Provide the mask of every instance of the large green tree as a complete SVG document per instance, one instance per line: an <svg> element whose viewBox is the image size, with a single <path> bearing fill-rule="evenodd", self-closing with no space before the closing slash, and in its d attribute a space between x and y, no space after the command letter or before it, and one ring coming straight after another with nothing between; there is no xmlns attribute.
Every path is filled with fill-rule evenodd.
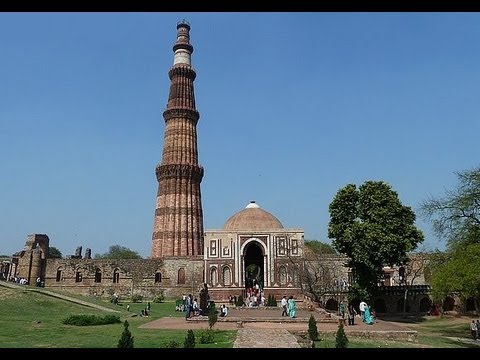
<svg viewBox="0 0 480 360"><path fill-rule="evenodd" d="M137 252L126 247L125 247L118 245L114 245L109 247L109 251L106 253L102 254L98 254L94 255L95 259L138 259L142 258Z"/></svg>
<svg viewBox="0 0 480 360"><path fill-rule="evenodd" d="M332 245L318 241L319 240L305 240L305 246L317 254L337 254L336 250L334 249Z"/></svg>
<svg viewBox="0 0 480 360"><path fill-rule="evenodd" d="M434 298L440 300L452 293L456 293L464 300L473 297L477 314L480 310L480 244L470 244L463 247L457 247L450 253L447 261L437 265L434 269L431 282Z"/></svg>
<svg viewBox="0 0 480 360"><path fill-rule="evenodd" d="M450 294L455 293L465 300L470 297L474 299L477 314L480 310L480 171L480 166L472 169L455 173L458 179L458 185L452 190L448 190L443 198L430 197L421 204L421 211L426 218L432 221L434 232L447 241L447 250L442 256L438 257L439 261L431 262L428 271L435 298L439 300Z"/></svg>
<svg viewBox="0 0 480 360"><path fill-rule="evenodd" d="M432 221L434 231L439 236L447 240L447 244L451 247L461 244L467 245L468 244L480 243L480 166L471 170L455 173L458 179L458 186L453 190L447 191L444 197L437 198L431 197L423 202L421 205L422 214L428 219Z"/></svg>
<svg viewBox="0 0 480 360"><path fill-rule="evenodd" d="M369 299L374 295L379 281L383 274L382 267L386 265L403 264L408 261L407 253L415 249L424 239L423 234L415 225L416 214L410 207L402 205L397 193L386 183L382 181L367 181L357 189L356 184L349 184L339 190L329 206L330 218L328 229L328 235L337 251L348 256L349 260L347 264L352 270L355 282L351 287L351 296Z"/></svg>

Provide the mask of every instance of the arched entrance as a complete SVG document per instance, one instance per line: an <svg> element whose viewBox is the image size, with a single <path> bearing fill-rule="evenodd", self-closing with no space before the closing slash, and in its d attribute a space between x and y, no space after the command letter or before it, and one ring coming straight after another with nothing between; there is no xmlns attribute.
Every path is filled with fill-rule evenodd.
<svg viewBox="0 0 480 360"><path fill-rule="evenodd" d="M265 272L264 265L264 259L263 248L257 241L253 241L246 245L244 252L244 264L245 288L253 288L257 283L260 288L264 288L264 276Z"/></svg>

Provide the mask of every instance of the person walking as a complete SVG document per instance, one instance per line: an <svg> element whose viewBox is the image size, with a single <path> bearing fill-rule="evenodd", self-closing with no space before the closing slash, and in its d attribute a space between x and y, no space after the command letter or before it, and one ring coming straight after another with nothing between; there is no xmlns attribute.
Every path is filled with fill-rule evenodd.
<svg viewBox="0 0 480 360"><path fill-rule="evenodd" d="M362 320L363 322L365 318L365 312L367 305L364 301L361 301L359 307L360 313Z"/></svg>
<svg viewBox="0 0 480 360"><path fill-rule="evenodd" d="M345 317L345 305L343 301L341 301L339 305L339 314L343 320Z"/></svg>
<svg viewBox="0 0 480 360"><path fill-rule="evenodd" d="M354 325L354 320L356 315L357 315L356 311L351 303L350 305L349 303L347 310L348 321L348 325Z"/></svg>
<svg viewBox="0 0 480 360"><path fill-rule="evenodd" d="M296 318L296 303L293 297L294 296L290 296L288 300L288 313L290 317L291 318Z"/></svg>
<svg viewBox="0 0 480 360"><path fill-rule="evenodd" d="M475 320L472 320L472 322L470 326L471 334L474 340L477 340L477 323L476 325Z"/></svg>
<svg viewBox="0 0 480 360"><path fill-rule="evenodd" d="M281 305L283 310L282 313L282 317L284 316L288 316L287 306L288 304L286 296L284 295L281 300Z"/></svg>

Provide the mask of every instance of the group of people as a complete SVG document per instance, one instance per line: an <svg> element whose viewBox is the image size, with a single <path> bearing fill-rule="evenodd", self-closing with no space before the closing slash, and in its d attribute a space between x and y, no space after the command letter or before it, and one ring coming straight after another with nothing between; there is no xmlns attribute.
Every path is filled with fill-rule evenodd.
<svg viewBox="0 0 480 360"><path fill-rule="evenodd" d="M281 302L282 310L282 317L284 316L288 316L291 318L296 318L296 309L297 311L296 303L293 297L294 296L290 296L287 301L287 297L284 295L282 298Z"/></svg>
<svg viewBox="0 0 480 360"><path fill-rule="evenodd" d="M365 301L361 301L359 305L360 314L362 321L368 325L372 325L375 321L375 314L373 310ZM339 314L344 320L346 314L348 321L348 325L355 325L355 317L357 313L352 303L349 303L347 308L342 300L339 305Z"/></svg>
<svg viewBox="0 0 480 360"><path fill-rule="evenodd" d="M187 295L189 296L182 296L182 299L184 307L186 314L185 316L187 321L191 316L199 315L201 311L198 304L197 298L193 298L192 294Z"/></svg>
<svg viewBox="0 0 480 360"><path fill-rule="evenodd" d="M253 287L248 287L246 290L246 297L244 301L245 305L249 307L253 307L264 306L265 304L265 298L263 290L255 280L253 281L254 285Z"/></svg>

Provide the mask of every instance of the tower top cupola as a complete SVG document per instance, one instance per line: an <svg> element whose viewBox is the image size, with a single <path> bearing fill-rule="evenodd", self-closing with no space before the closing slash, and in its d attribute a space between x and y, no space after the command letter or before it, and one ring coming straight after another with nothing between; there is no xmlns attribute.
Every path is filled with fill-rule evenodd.
<svg viewBox="0 0 480 360"><path fill-rule="evenodd" d="M174 55L174 65L186 65L191 66L191 55L193 52L193 47L190 43L190 37L189 33L190 29L190 24L186 20L182 20L177 23L177 39L173 47Z"/></svg>

